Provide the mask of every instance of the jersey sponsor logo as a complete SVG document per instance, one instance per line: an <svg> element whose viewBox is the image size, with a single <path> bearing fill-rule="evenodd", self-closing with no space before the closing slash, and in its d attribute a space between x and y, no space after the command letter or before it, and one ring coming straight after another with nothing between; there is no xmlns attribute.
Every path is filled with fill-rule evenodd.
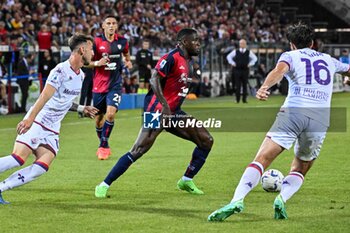
<svg viewBox="0 0 350 233"><path fill-rule="evenodd" d="M146 128L156 129L160 128L160 116L162 115L158 110L155 112L144 112L143 117L143 127Z"/></svg>
<svg viewBox="0 0 350 233"><path fill-rule="evenodd" d="M120 54L115 54L113 55L109 55L109 58L120 58Z"/></svg>
<svg viewBox="0 0 350 233"><path fill-rule="evenodd" d="M185 68L182 64L179 68L180 70L184 70Z"/></svg>
<svg viewBox="0 0 350 233"><path fill-rule="evenodd" d="M80 91L71 90L67 89L66 88L63 92L64 94L73 95L79 95L80 93Z"/></svg>
<svg viewBox="0 0 350 233"><path fill-rule="evenodd" d="M106 49L103 45L98 48L101 50L105 50Z"/></svg>
<svg viewBox="0 0 350 233"><path fill-rule="evenodd" d="M113 62L114 63L107 63L105 69L106 70L116 70L117 68L117 63Z"/></svg>
<svg viewBox="0 0 350 233"><path fill-rule="evenodd" d="M317 89L319 88L314 88L302 87L298 86L293 88L292 92L294 96L300 96L307 99L312 99L314 100L327 102L329 100L330 96L330 94L324 91L320 90Z"/></svg>
<svg viewBox="0 0 350 233"><path fill-rule="evenodd" d="M162 60L160 64L160 68L163 68L167 62L166 60Z"/></svg>
<svg viewBox="0 0 350 233"><path fill-rule="evenodd" d="M189 82L192 82L192 78L188 77L187 73L182 73L179 80L177 81L181 83L182 82L186 84Z"/></svg>

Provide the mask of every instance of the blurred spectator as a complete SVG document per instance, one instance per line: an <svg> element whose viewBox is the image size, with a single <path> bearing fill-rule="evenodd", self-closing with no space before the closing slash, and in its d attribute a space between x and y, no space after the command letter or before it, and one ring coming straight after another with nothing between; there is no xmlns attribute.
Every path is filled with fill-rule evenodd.
<svg viewBox="0 0 350 233"><path fill-rule="evenodd" d="M212 86L210 82L208 77L206 76L204 76L202 82L200 84L200 96L206 97L210 97L211 96L211 92Z"/></svg>
<svg viewBox="0 0 350 233"><path fill-rule="evenodd" d="M348 50L344 49L342 50L342 54L339 58L339 61L343 63L350 64L349 55Z"/></svg>
<svg viewBox="0 0 350 233"><path fill-rule="evenodd" d="M7 36L8 33L5 27L5 23L2 21L0 21L0 43L6 42L5 41L5 40Z"/></svg>
<svg viewBox="0 0 350 233"><path fill-rule="evenodd" d="M265 79L265 78L267 74L266 68L264 63L260 63L257 70L255 72L255 76L257 84L256 88L260 88L261 85Z"/></svg>
<svg viewBox="0 0 350 233"><path fill-rule="evenodd" d="M133 76L129 79L125 79L124 81L125 81L124 83L125 93L138 93L139 85L137 83L137 76L135 75Z"/></svg>
<svg viewBox="0 0 350 233"><path fill-rule="evenodd" d="M43 50L49 50L51 49L52 41L52 34L49 30L47 25L43 24L41 27L40 31L38 33L37 37L39 48L39 50L45 51Z"/></svg>
<svg viewBox="0 0 350 233"><path fill-rule="evenodd" d="M82 86L80 98L79 103L81 105L87 106L91 106L92 101L92 97L93 79L93 72L94 72L92 68L83 67L82 69L85 75ZM82 113L78 113L79 117L83 117L83 115Z"/></svg>
<svg viewBox="0 0 350 233"><path fill-rule="evenodd" d="M139 76L139 83L143 83L141 84L147 89L149 89L149 81L151 77L151 72L153 59L153 55L151 51L149 49L149 41L145 39L142 43L142 49L139 50L136 55L136 59L135 61L138 66Z"/></svg>
<svg viewBox="0 0 350 233"><path fill-rule="evenodd" d="M46 80L49 75L50 71L55 67L57 63L53 60L51 54L49 50L44 50L43 53L43 57L39 65L39 67L38 72L42 74L41 75L43 80L43 85L45 85Z"/></svg>
<svg viewBox="0 0 350 233"><path fill-rule="evenodd" d="M37 40L36 35L35 28L33 23L31 23L26 27L24 29L23 36L24 38L29 44L33 46L37 44Z"/></svg>
<svg viewBox="0 0 350 233"><path fill-rule="evenodd" d="M1 58L0 63L0 107L1 109L0 114L7 114L8 106L7 102L6 87L2 80L6 74L6 70L2 60Z"/></svg>
<svg viewBox="0 0 350 233"><path fill-rule="evenodd" d="M40 64L43 58L44 52L46 50L47 50L51 51L52 41L52 34L49 30L47 25L46 24L42 24L44 25L41 25L40 31L38 32L37 37L39 49L39 62Z"/></svg>
<svg viewBox="0 0 350 233"><path fill-rule="evenodd" d="M34 55L35 54L29 53L23 57L19 62L18 64L17 71L18 76L25 76L25 77L17 79L17 83L19 84L22 96L21 99L21 105L19 111L20 112L26 112L26 105L28 96L28 92L30 83L29 78L29 74L31 73L30 66L32 63L34 59Z"/></svg>

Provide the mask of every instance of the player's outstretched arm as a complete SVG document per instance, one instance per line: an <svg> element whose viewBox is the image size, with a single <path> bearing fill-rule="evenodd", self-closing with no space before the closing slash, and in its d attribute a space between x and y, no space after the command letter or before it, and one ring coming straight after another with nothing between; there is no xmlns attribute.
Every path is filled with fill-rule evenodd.
<svg viewBox="0 0 350 233"><path fill-rule="evenodd" d="M27 132L33 124L34 120L43 107L47 102L54 94L57 91L54 87L47 83L44 88L44 89L35 103L28 117L22 120L17 126L17 133L19 134L23 134Z"/></svg>
<svg viewBox="0 0 350 233"><path fill-rule="evenodd" d="M287 73L289 70L289 66L284 62L279 62L274 69L270 72L262 85L258 91L257 90L256 97L260 100L267 100L268 96L269 98L270 92L267 90L270 88L274 85L281 81L285 73Z"/></svg>
<svg viewBox="0 0 350 233"><path fill-rule="evenodd" d="M107 57L102 57L100 60L92 61L88 64L90 65L84 65L84 67L91 68L93 68L103 66L107 66L105 65L109 62L109 58Z"/></svg>
<svg viewBox="0 0 350 233"><path fill-rule="evenodd" d="M83 115L89 117L93 119L98 112L99 110L96 108L92 106L88 106L78 105L78 104L73 102L71 108L68 110L72 111L76 111L85 114Z"/></svg>
<svg viewBox="0 0 350 233"><path fill-rule="evenodd" d="M169 106L165 98L161 87L160 80L162 78L163 78L156 70L152 73L152 76L150 80L150 83L151 87L157 98L162 105L163 109L162 111L164 114L171 115L171 111Z"/></svg>

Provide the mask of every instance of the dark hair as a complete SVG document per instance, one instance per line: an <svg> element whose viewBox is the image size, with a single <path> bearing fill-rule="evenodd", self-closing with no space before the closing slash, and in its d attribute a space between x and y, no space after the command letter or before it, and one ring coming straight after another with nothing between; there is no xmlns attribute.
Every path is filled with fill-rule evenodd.
<svg viewBox="0 0 350 233"><path fill-rule="evenodd" d="M79 46L80 45L87 42L87 41L91 41L93 44L93 38L90 36L82 34L74 34L68 41L68 45L71 50L72 51L76 50Z"/></svg>
<svg viewBox="0 0 350 233"><path fill-rule="evenodd" d="M30 58L34 57L34 53L29 53L31 52L27 53L27 54L23 56L28 59L29 58Z"/></svg>
<svg viewBox="0 0 350 233"><path fill-rule="evenodd" d="M310 47L312 43L314 36L313 29L308 25L302 22L298 22L297 24L292 25L287 28L287 33L286 35L288 40L292 43L299 49Z"/></svg>
<svg viewBox="0 0 350 233"><path fill-rule="evenodd" d="M103 19L104 22L107 18L113 18L118 22L119 21L119 17L118 17L114 15L106 15Z"/></svg>
<svg viewBox="0 0 350 233"><path fill-rule="evenodd" d="M177 41L180 41L185 37L189 35L195 34L198 32L194 29L190 28L184 28L180 30L177 34Z"/></svg>

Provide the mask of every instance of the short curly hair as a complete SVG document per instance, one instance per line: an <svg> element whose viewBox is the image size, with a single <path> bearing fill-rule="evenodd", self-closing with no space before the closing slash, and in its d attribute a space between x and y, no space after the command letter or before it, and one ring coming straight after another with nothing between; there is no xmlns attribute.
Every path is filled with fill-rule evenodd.
<svg viewBox="0 0 350 233"><path fill-rule="evenodd" d="M287 28L287 33L286 35L288 40L295 45L298 49L307 48L311 46L314 38L314 33L312 28L308 25L302 22L298 22L297 24L292 25Z"/></svg>

